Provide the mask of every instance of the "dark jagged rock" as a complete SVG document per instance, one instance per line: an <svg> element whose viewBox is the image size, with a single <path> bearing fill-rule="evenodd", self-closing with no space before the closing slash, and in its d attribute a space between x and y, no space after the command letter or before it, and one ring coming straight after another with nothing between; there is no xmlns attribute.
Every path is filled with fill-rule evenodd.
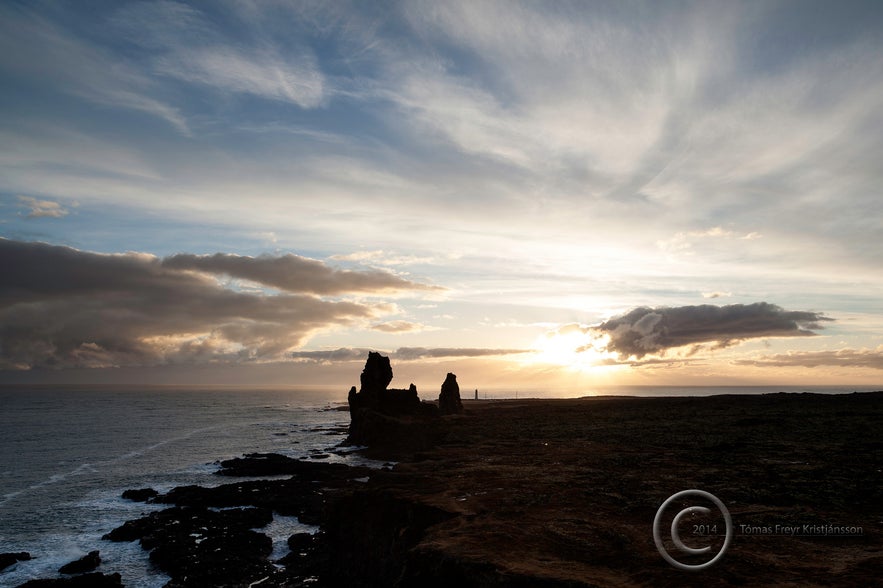
<svg viewBox="0 0 883 588"><path fill-rule="evenodd" d="M91 552L79 559L66 564L59 569L59 572L63 574L81 574L94 571L101 563L100 552L96 550Z"/></svg>
<svg viewBox="0 0 883 588"><path fill-rule="evenodd" d="M380 392L386 390L392 380L393 376L389 358L376 352L370 352L365 365L360 377L361 392L364 393Z"/></svg>
<svg viewBox="0 0 883 588"><path fill-rule="evenodd" d="M150 560L172 578L170 586L190 587L215 586L244 586L276 573L274 568L267 559L272 549L272 542L267 536L252 530L266 526L273 518L270 509L249 508L214 511L204 508L174 507L128 522L103 537L113 541L132 541L138 539L143 548L150 550Z"/></svg>
<svg viewBox="0 0 883 588"><path fill-rule="evenodd" d="M319 525L328 507L326 496L363 485L353 479L375 474L376 470L339 464L305 462L274 454L250 454L243 457L222 462L222 473L241 475L291 475L288 479L242 481L211 488L192 486L177 487L155 499L153 503L177 506L126 523L106 535L105 539L116 541L140 541L142 547L150 552L151 561L173 578L167 588L206 586L246 586L259 581L261 586L308 586L328 568L329 555L315 534L293 535L289 541L292 553L276 562L268 561L272 543L265 535L254 532L272 520L272 513L297 516L302 523ZM240 506L254 506L260 508L231 508ZM213 507L226 509L221 511L209 510Z"/></svg>
<svg viewBox="0 0 883 588"><path fill-rule="evenodd" d="M287 516L297 516L304 524L317 524L324 508L324 490L348 487L357 484L353 479L371 475L373 469L362 467L351 467L337 463L321 463L297 460L276 454L251 454L244 457L222 462L222 474L251 476L288 474L291 478L280 480L253 480L221 485L217 487L185 486L177 487L155 499L155 503L183 506L220 507L249 506L263 507Z"/></svg>
<svg viewBox="0 0 883 588"><path fill-rule="evenodd" d="M375 410L391 416L420 414L421 410L421 404L415 384L411 384L407 390L401 389L387 389L392 379L393 374L388 357L383 356L376 352L370 352L364 368L360 376L361 388L359 392L355 392L355 387L351 387L348 397L351 414L362 409Z"/></svg>
<svg viewBox="0 0 883 588"><path fill-rule="evenodd" d="M459 386L456 380L456 375L452 373L448 373L446 378L442 385L438 403L440 415L460 414L463 410L463 408L460 396Z"/></svg>
<svg viewBox="0 0 883 588"><path fill-rule="evenodd" d="M332 565L327 571L326 578L332 586L368 587L373 586L415 586L419 584L401 583L403 572L411 562L414 547L422 540L426 531L432 526L455 517L454 513L420 503L405 496L399 496L395 492L366 489L354 492L339 498L327 517L325 542L329 551L334 554L335 561L346 562L346 565Z"/></svg>
<svg viewBox="0 0 883 588"><path fill-rule="evenodd" d="M297 533L290 536L287 541L289 548L293 552L300 552L312 548L314 545L314 536L310 533Z"/></svg>
<svg viewBox="0 0 883 588"><path fill-rule="evenodd" d="M27 552L17 552L15 553L0 553L0 571L20 561L30 560L32 556Z"/></svg>
<svg viewBox="0 0 883 588"><path fill-rule="evenodd" d="M239 458L234 458L220 462L221 469L216 472L217 475L248 477L287 475L293 475L306 477L313 476L320 476L324 478L331 476L352 477L358 477L352 468L340 463L318 464L273 453L252 453Z"/></svg>
<svg viewBox="0 0 883 588"><path fill-rule="evenodd" d="M202 489L180 488L160 498L201 505L216 501L243 504L291 500L284 495L310 493L319 505L318 533L290 536L291 553L271 564L264 555L239 564L240 545L222 538L262 525L270 507L245 515L214 513L203 508L171 509L150 516L166 517L168 540L141 519L112 532L124 540L141 539L144 549L155 549L169 541L218 547L200 560L179 546L150 557L165 569L180 566L166 588L197 586L322 586L422 588L583 588L612 585L683 586L685 575L665 565L649 543L647 524L667 494L672 471L698 471L715 492L726 492L726 503L738 504L746 524L764 524L772 512L795 525L808 520L863 521L883 503L879 480L883 395L799 397L795 396L638 399L611 398L478 404L460 418L442 419L449 443L416 453L391 470L372 470L368 483L354 483L324 465L259 454L232 461L231 469L299 470L293 480L261 480ZM862 587L879 584L879 533L871 527L866 536L836 540L757 538L731 551L712 575L704 575L691 585L735 586L756 584L825 586L836 576L838 586ZM188 523L181 512L233 517L211 526L202 519ZM246 547L245 552L266 554L267 539L254 539L264 548ZM223 577L213 568L220 565L235 569ZM787 557L769 558L770 550L783 550ZM71 586L49 581L28 586ZM710 422L719 434L707 435ZM806 568L808 552L815 566ZM782 507L781 496L793 497Z"/></svg>
<svg viewBox="0 0 883 588"><path fill-rule="evenodd" d="M387 389L393 375L388 358L375 352L370 352L361 376L361 389L357 392L351 387L348 397L351 419L348 442L352 444L382 447L398 446L412 450L425 448L435 443L438 437L439 429L435 421L438 414L436 405L421 402L415 385L411 384L408 389Z"/></svg>
<svg viewBox="0 0 883 588"><path fill-rule="evenodd" d="M107 574L97 573L89 573L82 575L75 576L68 578L46 579L41 579L31 580L18 586L18 588L122 588L123 585L120 573Z"/></svg>
<svg viewBox="0 0 883 588"><path fill-rule="evenodd" d="M225 460L221 462L221 469L214 473L220 476L281 476L310 475L318 468L323 468L325 464L317 465L300 459L296 459L277 453L250 453L243 456ZM347 469L344 464L336 464L336 469Z"/></svg>
<svg viewBox="0 0 883 588"><path fill-rule="evenodd" d="M144 488L142 489L130 489L123 491L122 498L138 502L147 502L155 497L160 493L152 488Z"/></svg>
<svg viewBox="0 0 883 588"><path fill-rule="evenodd" d="M320 576L326 575L324 571L327 567L329 554L323 549L324 545L319 542L316 534L305 533L297 533L288 538L288 545L291 552L276 562L287 567L289 572L293 571L301 575Z"/></svg>
<svg viewBox="0 0 883 588"><path fill-rule="evenodd" d="M221 508L249 505L270 509L286 516L296 516L305 524L315 524L321 515L324 503L320 484L291 479L291 480L252 481L224 485L214 488L207 488L199 486L185 486L175 488L165 495L158 498L156 502L192 506L206 506Z"/></svg>

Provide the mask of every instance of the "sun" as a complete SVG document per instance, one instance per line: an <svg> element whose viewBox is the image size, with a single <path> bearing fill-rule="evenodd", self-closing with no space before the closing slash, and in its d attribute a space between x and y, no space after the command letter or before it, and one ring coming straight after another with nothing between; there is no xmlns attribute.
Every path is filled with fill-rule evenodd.
<svg viewBox="0 0 883 588"><path fill-rule="evenodd" d="M607 337L598 337L584 329L570 329L550 332L537 338L533 346L535 352L529 360L533 363L540 363L564 366L580 371L589 371L602 366L615 356L606 350Z"/></svg>

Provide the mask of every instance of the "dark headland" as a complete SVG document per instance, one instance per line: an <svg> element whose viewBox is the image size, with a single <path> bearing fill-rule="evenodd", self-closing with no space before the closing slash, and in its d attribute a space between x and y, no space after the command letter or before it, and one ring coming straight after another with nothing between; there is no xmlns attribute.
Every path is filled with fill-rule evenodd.
<svg viewBox="0 0 883 588"><path fill-rule="evenodd" d="M363 374L360 391L350 391L351 435L372 457L398 460L396 467L372 470L257 454L224 462L220 472L232 481L217 488L184 487L156 496L146 491L129 496L170 506L108 533L107 540L140 542L153 562L173 578L167 586L495 587L682 586L871 586L883 573L883 392L839 395L794 394L661 398L602 397L570 400L460 401L453 373L445 379L442 407L421 401L413 388L387 393L392 374L388 361L372 358ZM717 563L701 571L680 571L663 560L654 543L652 525L659 505L676 492L695 488L710 492L727 505L735 528L732 543ZM296 516L322 529L315 535L294 535L289 542L293 552L275 565L269 561L270 541L260 530L274 512ZM286 479L235 482L235 477L286 474ZM683 522L680 530L685 543L702 544ZM824 529L847 528L848 534L824 533Z"/></svg>

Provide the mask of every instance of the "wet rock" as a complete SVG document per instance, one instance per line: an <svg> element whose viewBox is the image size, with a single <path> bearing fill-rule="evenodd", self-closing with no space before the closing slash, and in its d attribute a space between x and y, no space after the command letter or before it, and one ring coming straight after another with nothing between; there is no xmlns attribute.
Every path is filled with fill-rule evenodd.
<svg viewBox="0 0 883 588"><path fill-rule="evenodd" d="M317 551L320 547L317 536L309 533L297 533L290 536L287 542L291 552L279 560L279 563L290 568L297 568L314 567Z"/></svg>
<svg viewBox="0 0 883 588"><path fill-rule="evenodd" d="M158 497L153 502L182 506L222 508L240 506L252 506L265 508L286 516L297 516L304 524L317 524L325 507L324 494L326 490L352 486L354 478L370 475L371 469L363 467L349 467L343 464L295 460L275 454L253 454L246 457L223 462L242 475L266 475L285 474L293 476L287 479L242 481L210 488L198 486L179 486Z"/></svg>
<svg viewBox="0 0 883 588"><path fill-rule="evenodd" d="M129 522L107 534L104 538L113 541L132 541L138 539L143 548L150 550L150 560L173 579L170 585L184 587L247 585L275 573L275 568L266 560L272 549L272 541L265 535L253 530L263 527L272 520L272 511L261 508L248 508L213 511L205 508L175 507Z"/></svg>
<svg viewBox="0 0 883 588"><path fill-rule="evenodd" d="M314 536L310 533L297 533L292 535L288 538L287 543L291 551L298 553L309 549L314 546Z"/></svg>
<svg viewBox="0 0 883 588"><path fill-rule="evenodd" d="M456 375L452 373L448 373L446 378L442 385L438 403L440 415L460 414L463 410L463 408L460 396L459 386L456 380Z"/></svg>
<svg viewBox="0 0 883 588"><path fill-rule="evenodd" d="M160 493L152 488L144 488L142 489L129 489L123 492L122 498L138 502L147 502L155 497Z"/></svg>
<svg viewBox="0 0 883 588"><path fill-rule="evenodd" d="M14 553L0 553L0 571L20 561L30 560L32 556L27 552L16 552Z"/></svg>
<svg viewBox="0 0 883 588"><path fill-rule="evenodd" d="M220 462L221 469L215 474L227 476L252 477L290 475L315 479L337 479L353 477L358 477L359 468L351 468L341 463L313 463L288 457L274 453L252 453L239 458L234 458Z"/></svg>
<svg viewBox="0 0 883 588"><path fill-rule="evenodd" d="M101 562L99 551L91 551L91 552L79 559L71 562L63 566L58 571L63 574L81 574L94 571L99 566Z"/></svg>

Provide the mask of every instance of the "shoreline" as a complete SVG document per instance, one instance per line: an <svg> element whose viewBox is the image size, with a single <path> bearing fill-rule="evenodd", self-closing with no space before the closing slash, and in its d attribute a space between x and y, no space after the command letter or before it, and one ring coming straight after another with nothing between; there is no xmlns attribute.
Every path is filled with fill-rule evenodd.
<svg viewBox="0 0 883 588"><path fill-rule="evenodd" d="M286 480L232 482L214 489L176 488L157 501L169 504L178 519L154 517L154 529L139 537L155 563L190 572L190 583L173 573L171 586L195 586L194 571L210 563L193 560L209 533L200 542L156 531L194 515L199 525L252 542L246 576L227 585L294 586L490 586L694 585L727 586L762 584L828 585L836 572L838 586L868 586L883 569L883 433L883 392L835 395L783 393L779 394L658 397L592 397L575 399L463 400L464 414L443 417L444 438L436 447L385 454L402 460L394 469L368 470L329 468L320 462L253 457L225 461L228 475L292 475ZM862 537L805 537L740 532L720 563L696 575L670 567L656 551L650 530L656 508L673 492L694 487L709 490L727 504L738 528L763 529L768 525L829 524L862 527ZM283 571L266 562L266 545L237 523L202 513L234 507L249 507L249 525L267 518L262 509L299 515L320 525L320 533L310 539L299 537ZM190 569L173 555L172 543L193 557ZM223 549L244 554L235 541L224 544ZM383 451L369 448L368 457L382 457Z"/></svg>

